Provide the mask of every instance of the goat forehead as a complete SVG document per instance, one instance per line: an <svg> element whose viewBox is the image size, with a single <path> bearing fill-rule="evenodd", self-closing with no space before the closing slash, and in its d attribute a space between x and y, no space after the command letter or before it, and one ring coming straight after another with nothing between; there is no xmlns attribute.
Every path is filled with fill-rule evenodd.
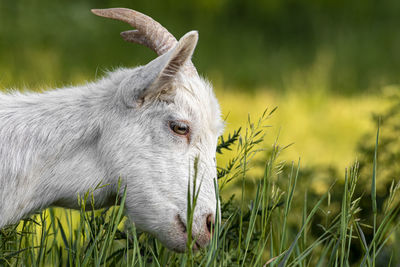
<svg viewBox="0 0 400 267"><path fill-rule="evenodd" d="M204 130L211 131L214 136L218 136L222 134L224 124L221 118L221 111L217 100L209 83L200 77L192 77L189 79L183 79L177 85L177 93L175 99L175 103L188 119L194 120L201 125Z"/></svg>

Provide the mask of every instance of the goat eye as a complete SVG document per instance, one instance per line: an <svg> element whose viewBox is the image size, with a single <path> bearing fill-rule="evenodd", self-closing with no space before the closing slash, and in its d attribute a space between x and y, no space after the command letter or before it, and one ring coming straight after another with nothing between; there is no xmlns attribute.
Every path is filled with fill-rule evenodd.
<svg viewBox="0 0 400 267"><path fill-rule="evenodd" d="M180 122L181 123L174 122L170 122L170 126L171 130L175 132L176 134L181 135L187 135L189 132L189 126L185 124Z"/></svg>

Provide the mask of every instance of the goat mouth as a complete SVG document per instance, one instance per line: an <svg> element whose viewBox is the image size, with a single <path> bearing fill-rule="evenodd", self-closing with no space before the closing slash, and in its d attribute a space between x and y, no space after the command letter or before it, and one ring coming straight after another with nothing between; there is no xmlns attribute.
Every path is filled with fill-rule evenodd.
<svg viewBox="0 0 400 267"><path fill-rule="evenodd" d="M178 225L179 225L181 230L183 233L187 233L187 228L180 215L178 213L177 217Z"/></svg>
<svg viewBox="0 0 400 267"><path fill-rule="evenodd" d="M177 218L178 225L179 225L182 232L183 234L184 232L186 239L186 243L187 241L187 229L186 225L183 221L180 215L178 213ZM195 241L192 249L195 251L199 250L201 247L199 243L198 244L197 240L193 240Z"/></svg>

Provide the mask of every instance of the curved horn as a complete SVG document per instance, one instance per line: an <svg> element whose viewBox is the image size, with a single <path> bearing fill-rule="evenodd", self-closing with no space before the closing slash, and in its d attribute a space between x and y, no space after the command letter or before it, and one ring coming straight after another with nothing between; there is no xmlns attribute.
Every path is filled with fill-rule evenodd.
<svg viewBox="0 0 400 267"><path fill-rule="evenodd" d="M159 23L148 16L139 12L125 8L110 8L108 9L92 9L91 12L99 16L113 19L125 22L137 29L135 30L125 31L121 33L121 35L125 41L131 42L146 46L158 54L159 56L162 55L174 47L178 42L174 36L165 28ZM183 71L189 74L198 74L192 62L188 61Z"/></svg>

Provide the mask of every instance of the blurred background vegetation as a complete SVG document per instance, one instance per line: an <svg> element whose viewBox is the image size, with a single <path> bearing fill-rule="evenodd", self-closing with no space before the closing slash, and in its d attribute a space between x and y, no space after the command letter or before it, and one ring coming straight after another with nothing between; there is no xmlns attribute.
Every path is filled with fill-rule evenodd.
<svg viewBox="0 0 400 267"><path fill-rule="evenodd" d="M124 42L119 36L119 32L130 29L130 25L94 16L90 12L90 8L126 7L138 10L155 18L178 38L188 31L195 29L199 31L200 39L193 60L200 73L212 81L227 122L227 133L246 123L248 114L256 119L266 107L279 107L272 117L265 142L267 149L259 154L264 159L277 136L283 145L294 143L282 153L281 158L287 162L301 160L301 173L298 188L300 200L304 192L317 198L326 192L333 181L338 181L338 195L334 195L328 209L336 213L339 209L345 168L359 158L360 164L361 186L357 194L368 194L378 117L381 118L381 140L378 169L378 205L382 206L389 192L391 181L400 177L400 142L398 138L400 127L400 0L255 0L251 1L237 0L92 0L78 1L56 0L0 0L0 89L14 88L40 91L68 85L75 85L100 77L107 71L122 66L134 66L146 63L155 57L155 53L144 47ZM218 159L222 166L228 157ZM370 202L362 203L369 211ZM253 182L249 179L249 191Z"/></svg>
<svg viewBox="0 0 400 267"><path fill-rule="evenodd" d="M225 85L250 91L267 86L280 92L291 90L291 80L304 78L304 71L314 67L316 74L324 76L326 89L338 94L352 94L364 92L374 92L382 86L400 82L399 70L400 66L400 2L395 0L351 0L257 0L253 1L233 0L198 0L194 1L174 0L151 0L147 1L125 0L95 0L75 1L59 0L55 1L1 0L0 5L1 67L3 84L8 86L29 81L30 85L55 83L59 85L94 76L97 68L102 69L120 65L133 65L146 62L155 56L145 48L122 42L118 36L119 31L130 27L121 23L95 17L89 12L90 8L101 8L121 6L136 9L150 15L162 23L178 38L190 29L197 29L200 34L200 42L194 60L200 72Z"/></svg>

